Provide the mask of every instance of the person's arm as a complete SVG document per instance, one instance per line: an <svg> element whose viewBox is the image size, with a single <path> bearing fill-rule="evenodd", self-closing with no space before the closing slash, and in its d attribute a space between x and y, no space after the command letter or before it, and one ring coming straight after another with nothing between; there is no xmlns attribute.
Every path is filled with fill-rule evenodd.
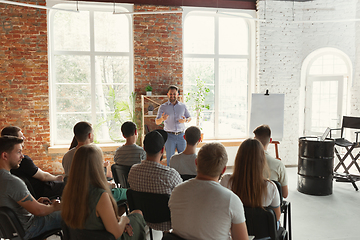
<svg viewBox="0 0 360 240"><path fill-rule="evenodd" d="M51 201L51 204L47 205L41 202L45 202L45 201L49 200L45 198L40 198L39 201L36 201L31 194L30 194L25 197L19 201L17 203L24 208L29 212L36 216L44 216L48 215L53 212L62 210L61 209L61 203L55 200L55 199Z"/></svg>
<svg viewBox="0 0 360 240"><path fill-rule="evenodd" d="M113 207L111 203L110 196L105 191L101 196L96 207L96 210L97 214L101 219L107 231L113 234L116 239L118 239L124 232L126 226L130 221L128 217L124 216L120 217L120 220L118 221L115 214Z"/></svg>
<svg viewBox="0 0 360 240"><path fill-rule="evenodd" d="M63 176L61 175L56 176L44 171L42 171L39 167L38 170L33 176L35 178L41 181L63 181Z"/></svg>
<svg viewBox="0 0 360 240"><path fill-rule="evenodd" d="M184 115L181 120L180 118L179 121L181 123L187 123L191 121L191 117L187 118L186 118Z"/></svg>
<svg viewBox="0 0 360 240"><path fill-rule="evenodd" d="M274 211L276 215L277 221L279 221L280 220L281 212L280 206L276 208L273 208Z"/></svg>
<svg viewBox="0 0 360 240"><path fill-rule="evenodd" d="M160 125L163 121L167 120L167 119L169 115L168 115L164 113L162 113L161 117L157 119L155 119L155 123L158 125Z"/></svg>
<svg viewBox="0 0 360 240"><path fill-rule="evenodd" d="M235 240L248 240L248 234L246 224L245 222L237 224L232 223L231 226L231 231L232 239Z"/></svg>
<svg viewBox="0 0 360 240"><path fill-rule="evenodd" d="M288 186L286 185L287 186L282 186L282 192L283 198L287 198L288 196Z"/></svg>

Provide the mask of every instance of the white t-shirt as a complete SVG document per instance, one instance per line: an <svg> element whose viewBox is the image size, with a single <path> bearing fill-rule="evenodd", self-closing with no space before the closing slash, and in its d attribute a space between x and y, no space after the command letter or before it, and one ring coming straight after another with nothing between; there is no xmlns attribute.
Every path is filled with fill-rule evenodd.
<svg viewBox="0 0 360 240"><path fill-rule="evenodd" d="M237 224L245 222L244 209L241 201L238 196L231 191L223 187L218 182L193 179L189 180L176 186L172 193L169 201L169 205L171 212L171 220L174 233L185 239L193 240L197 239L218 240L225 240L229 239L229 234L232 223Z"/></svg>
<svg viewBox="0 0 360 240"><path fill-rule="evenodd" d="M279 192L275 184L271 181L266 181L267 185L267 196L266 200L265 197L262 202L263 202L263 207L267 207L269 206L273 208L276 208L280 206L280 197ZM229 181L232 174L225 174L219 183L223 186L229 189L231 189L231 182Z"/></svg>
<svg viewBox="0 0 360 240"><path fill-rule="evenodd" d="M171 157L170 162L170 167L175 169L176 170L182 175L197 175L195 160L197 156L196 154L192 154L188 155L189 154L179 153L181 154L176 154Z"/></svg>

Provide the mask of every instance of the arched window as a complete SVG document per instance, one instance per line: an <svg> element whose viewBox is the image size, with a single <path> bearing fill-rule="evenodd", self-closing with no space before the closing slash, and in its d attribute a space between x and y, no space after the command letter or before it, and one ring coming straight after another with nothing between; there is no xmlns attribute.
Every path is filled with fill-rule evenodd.
<svg viewBox="0 0 360 240"><path fill-rule="evenodd" d="M50 64L51 130L51 144L60 144L69 143L73 135L72 130L77 121L88 121L93 124L97 142L110 142L115 139L121 138L120 124L117 113L118 104L122 101L128 101L133 88L133 70L132 23L131 15L113 14L114 4L90 4L81 3L78 7L80 12L71 12L51 10L49 14ZM55 7L63 9L68 8L73 10L77 8L76 2L59 3ZM124 5L116 4L116 11L132 11L132 5Z"/></svg>
<svg viewBox="0 0 360 240"><path fill-rule="evenodd" d="M252 17L250 13L245 11L237 10L221 13L213 9L184 8L184 82L184 90L185 100L188 93L197 91L196 83L204 84L209 91L205 98L205 105L210 109L204 109L200 118L200 126L205 134L205 138L225 139L226 138L239 138L247 136L248 114L248 102L254 66L254 54L255 44L253 26L246 18ZM186 103L191 110L192 118L196 120L196 105L195 98L191 98ZM190 124L195 125L194 120Z"/></svg>
<svg viewBox="0 0 360 240"><path fill-rule="evenodd" d="M315 135L323 133L327 127L333 128L340 127L342 116L347 113L348 94L351 71L351 63L348 57L342 52L336 49L330 48L324 48L311 53L305 60L303 66L303 70L305 85L305 96L304 131L304 135Z"/></svg>

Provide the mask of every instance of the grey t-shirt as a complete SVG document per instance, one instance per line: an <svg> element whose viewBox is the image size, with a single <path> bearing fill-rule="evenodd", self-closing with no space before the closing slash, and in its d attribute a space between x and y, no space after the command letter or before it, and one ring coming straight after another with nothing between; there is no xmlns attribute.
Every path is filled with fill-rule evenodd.
<svg viewBox="0 0 360 240"><path fill-rule="evenodd" d="M4 169L0 169L0 206L5 206L11 208L15 212L23 226L26 231L32 223L34 216L29 212L17 203L19 201L23 199L30 194L25 184L21 179L14 175L13 175L8 171Z"/></svg>
<svg viewBox="0 0 360 240"><path fill-rule="evenodd" d="M65 175L66 176L68 176L70 172L71 162L72 164L73 157L77 149L76 147L75 147L71 149L63 156L62 163L64 169Z"/></svg>
<svg viewBox="0 0 360 240"><path fill-rule="evenodd" d="M117 148L114 158L114 162L119 165L130 166L139 163L143 160L146 159L146 153L143 148L135 144L131 144L133 145L124 145Z"/></svg>
<svg viewBox="0 0 360 240"><path fill-rule="evenodd" d="M176 170L182 175L186 174L187 175L197 175L195 160L197 156L196 154L191 154L189 155L182 153L178 154L176 154L171 157L170 162L170 167L175 169Z"/></svg>
<svg viewBox="0 0 360 240"><path fill-rule="evenodd" d="M181 184L177 185L170 196L169 205L171 212L171 220L174 233L185 239L229 240L229 233L232 224L237 224L245 222L245 218L243 205L239 197L229 190L220 185L218 182L193 179L191 179Z"/></svg>

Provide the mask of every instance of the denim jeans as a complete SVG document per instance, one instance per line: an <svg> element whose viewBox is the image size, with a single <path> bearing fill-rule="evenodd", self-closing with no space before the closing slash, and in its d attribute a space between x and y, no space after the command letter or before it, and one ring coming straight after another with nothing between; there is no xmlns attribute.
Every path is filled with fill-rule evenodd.
<svg viewBox="0 0 360 240"><path fill-rule="evenodd" d="M175 149L177 149L177 152L180 153L184 151L186 146L186 142L184 138L184 132L178 135L177 135L170 133L168 133L168 137L166 142L165 144L165 148L167 160L167 166L169 166L171 156L173 156L175 152Z"/></svg>
<svg viewBox="0 0 360 240"><path fill-rule="evenodd" d="M45 216L35 216L33 222L27 230L25 230L25 234L24 238L25 240L33 238L40 235L45 232L53 229L60 228L61 228L61 213L62 212L58 211Z"/></svg>

